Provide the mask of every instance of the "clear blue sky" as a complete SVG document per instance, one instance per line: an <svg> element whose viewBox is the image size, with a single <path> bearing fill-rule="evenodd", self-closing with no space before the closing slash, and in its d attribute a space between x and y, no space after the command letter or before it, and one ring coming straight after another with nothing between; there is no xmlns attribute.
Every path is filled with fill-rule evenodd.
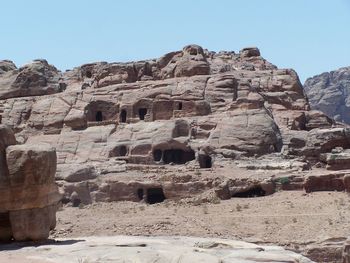
<svg viewBox="0 0 350 263"><path fill-rule="evenodd" d="M198 0L58 0L54 1L44 0L0 0L0 59L11 59L19 66L36 58L44 58L62 70L93 61L123 61L138 60L158 57L170 51L181 49L185 44L196 43L212 51L229 50L238 51L245 46L258 46L263 56L279 67L295 68L303 82L308 76L350 65L350 0Z"/></svg>

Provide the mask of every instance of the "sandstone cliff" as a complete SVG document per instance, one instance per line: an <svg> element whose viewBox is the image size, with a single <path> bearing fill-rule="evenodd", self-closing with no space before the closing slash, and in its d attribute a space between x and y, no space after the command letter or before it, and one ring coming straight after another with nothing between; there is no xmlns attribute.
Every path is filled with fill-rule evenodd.
<svg viewBox="0 0 350 263"><path fill-rule="evenodd" d="M279 69L264 59L257 48L246 48L238 52L211 52L196 45L189 45L178 51L169 53L158 59L126 63L112 63L100 62L83 65L63 73L43 60L37 60L18 69L11 61L1 61L0 84L0 111L2 122L15 130L17 142L29 144L47 143L57 149L57 169L56 178L66 193L66 201L87 203L99 200L109 201L118 200L149 200L153 190L167 198L179 197L190 188L182 183L171 183L157 178L150 181L142 176L132 179L130 171L137 169L135 165L153 165L161 167L165 164L185 164L192 169L218 167L228 161L272 155L276 155L272 166L297 167L304 169L320 161L327 163L322 157L322 153L329 153L336 147L350 148L349 133L346 127L335 127L334 121L319 111L311 111L297 74L291 69ZM188 180L193 185L188 195L213 187L213 182L198 177L195 182ZM237 190L232 182L217 193L223 199L235 194ZM123 182L122 175L112 183L104 175L113 175L124 172L130 177ZM264 192L273 192L270 184L264 184ZM184 188L180 195L179 188Z"/></svg>
<svg viewBox="0 0 350 263"><path fill-rule="evenodd" d="M309 102L312 108L324 112L328 116L335 119L337 121L346 123L350 125L350 113L349 115L350 107L350 67L345 67L334 71L322 73L322 74L315 76L306 80L304 87L306 93L309 99Z"/></svg>

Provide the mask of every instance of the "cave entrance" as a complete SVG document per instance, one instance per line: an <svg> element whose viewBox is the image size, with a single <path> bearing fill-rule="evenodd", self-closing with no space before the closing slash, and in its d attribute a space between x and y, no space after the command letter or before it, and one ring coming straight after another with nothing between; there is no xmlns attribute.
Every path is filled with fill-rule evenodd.
<svg viewBox="0 0 350 263"><path fill-rule="evenodd" d="M0 242L7 241L11 240L12 236L11 222L10 221L9 212L3 212L5 213L0 213L0 232L1 230Z"/></svg>
<svg viewBox="0 0 350 263"><path fill-rule="evenodd" d="M119 151L119 155L122 156L126 156L127 152L127 150L126 146L122 145L124 146L120 146Z"/></svg>
<svg viewBox="0 0 350 263"><path fill-rule="evenodd" d="M231 197L243 198L246 198L261 197L266 195L266 192L260 187L262 186L254 186L254 187L242 192L236 193Z"/></svg>
<svg viewBox="0 0 350 263"><path fill-rule="evenodd" d="M137 195L140 201L143 200L144 192L145 191L141 188L140 187L137 191Z"/></svg>
<svg viewBox="0 0 350 263"><path fill-rule="evenodd" d="M128 151L127 147L123 145L119 146L117 146L110 151L109 153L109 157L122 157L127 155L127 151Z"/></svg>
<svg viewBox="0 0 350 263"><path fill-rule="evenodd" d="M151 188L147 189L147 203L151 204L160 203L164 201L166 199L162 188L158 187L159 188Z"/></svg>
<svg viewBox="0 0 350 263"><path fill-rule="evenodd" d="M78 198L74 198L72 201L71 199L72 203L72 207L79 207L81 203L81 200Z"/></svg>
<svg viewBox="0 0 350 263"><path fill-rule="evenodd" d="M184 164L187 162L191 161L195 159L195 154L193 150L187 151L186 151L179 149L170 149L164 151L163 158L164 163L169 164L167 163Z"/></svg>
<svg viewBox="0 0 350 263"><path fill-rule="evenodd" d="M154 150L153 153L154 161L158 162L162 160L162 151L158 149Z"/></svg>
<svg viewBox="0 0 350 263"><path fill-rule="evenodd" d="M147 109L145 108L140 108L138 111L139 115L139 119L142 120L146 119L145 118L146 113L147 115Z"/></svg>
<svg viewBox="0 0 350 263"><path fill-rule="evenodd" d="M200 155L199 158L199 162L200 168L211 168L212 166L212 158L208 155Z"/></svg>
<svg viewBox="0 0 350 263"><path fill-rule="evenodd" d="M88 78L92 78L92 72L88 70L87 72L86 70L86 77Z"/></svg>
<svg viewBox="0 0 350 263"><path fill-rule="evenodd" d="M182 102L179 102L178 106L178 110L182 110L183 106Z"/></svg>
<svg viewBox="0 0 350 263"><path fill-rule="evenodd" d="M103 120L103 116L101 111L97 111L95 118L95 119L97 122L101 122Z"/></svg>
<svg viewBox="0 0 350 263"><path fill-rule="evenodd" d="M121 123L125 123L127 118L127 114L126 110L122 110L120 114L120 121Z"/></svg>

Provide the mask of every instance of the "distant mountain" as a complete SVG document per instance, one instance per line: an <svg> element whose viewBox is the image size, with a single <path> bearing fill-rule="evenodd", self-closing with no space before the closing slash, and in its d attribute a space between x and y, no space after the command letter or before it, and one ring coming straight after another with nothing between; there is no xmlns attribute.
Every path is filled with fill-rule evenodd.
<svg viewBox="0 0 350 263"><path fill-rule="evenodd" d="M334 71L326 72L308 79L306 81L304 85L305 92L309 100L310 105L314 109L320 110L330 117L331 117L340 122L350 124L350 67L345 67Z"/></svg>

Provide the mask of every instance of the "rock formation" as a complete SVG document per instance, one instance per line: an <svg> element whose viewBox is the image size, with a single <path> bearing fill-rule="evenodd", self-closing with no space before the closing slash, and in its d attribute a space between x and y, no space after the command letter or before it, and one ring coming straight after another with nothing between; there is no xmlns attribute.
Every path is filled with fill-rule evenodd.
<svg viewBox="0 0 350 263"><path fill-rule="evenodd" d="M37 60L18 69L11 61L1 61L0 84L0 113L3 122L14 130L18 142L28 144L48 143L57 150L57 168L56 179L65 193L65 201L76 204L97 201L131 200L136 201L153 199L146 197L154 195L169 198L179 197L178 188L185 187L181 195L190 195L218 186L221 182L206 181L198 176L183 182L151 180L141 177L113 177L113 183L108 176L123 173L128 176L140 165L151 165L162 167L167 164L185 165L194 169L218 167L228 161L267 156L275 156L272 163L263 167L280 166L307 169L319 162L327 163L328 158L321 154L331 153L335 147L350 148L350 134L348 128L340 126L320 111L311 110L297 75L292 69L280 69L263 59L258 48L246 48L238 52L211 52L196 45L189 45L178 51L169 53L158 59L126 63L113 63L99 62L84 65L63 73L43 60ZM238 188L224 180L224 189L216 191L229 198ZM242 188L246 190L257 186L253 184ZM189 191L188 185L197 185Z"/></svg>
<svg viewBox="0 0 350 263"><path fill-rule="evenodd" d="M337 121L346 123L350 125L350 113L349 115L350 107L350 67L345 67L334 71L322 73L322 74L315 76L306 80L304 87L306 93L309 99L310 104L313 109L322 111L328 116L335 119Z"/></svg>
<svg viewBox="0 0 350 263"><path fill-rule="evenodd" d="M18 241L46 239L49 235L49 231L55 227L56 223L56 212L57 204L60 199L55 181L56 163L56 153L54 149L48 145L42 144L30 145L32 144L16 145L15 137L11 129L3 125L0 125L0 193L1 197L0 206L0 241L8 241L12 239Z"/></svg>

